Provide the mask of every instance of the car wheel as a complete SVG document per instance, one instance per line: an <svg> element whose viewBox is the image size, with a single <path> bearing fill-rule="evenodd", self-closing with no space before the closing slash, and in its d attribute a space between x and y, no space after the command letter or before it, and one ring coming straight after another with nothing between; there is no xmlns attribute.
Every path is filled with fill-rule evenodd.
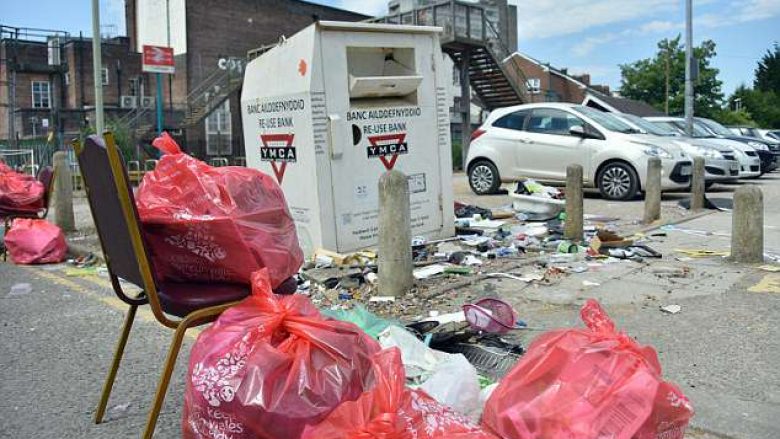
<svg viewBox="0 0 780 439"><path fill-rule="evenodd" d="M598 176L598 187L601 194L604 198L612 200L628 200L634 197L639 189L639 180L635 171L630 165L620 162L612 162L604 166L601 170Z"/></svg>
<svg viewBox="0 0 780 439"><path fill-rule="evenodd" d="M473 164L469 169L468 178L470 186L473 192L479 195L491 194L496 192L500 186L501 182L499 174L495 165L489 161L485 160L480 160Z"/></svg>

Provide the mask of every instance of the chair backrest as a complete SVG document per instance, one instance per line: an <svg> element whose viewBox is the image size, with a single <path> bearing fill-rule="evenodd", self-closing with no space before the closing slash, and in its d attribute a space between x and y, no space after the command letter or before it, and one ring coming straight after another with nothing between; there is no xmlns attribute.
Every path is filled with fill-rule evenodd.
<svg viewBox="0 0 780 439"><path fill-rule="evenodd" d="M53 189L54 177L54 169L50 166L44 166L39 172L37 177L38 181L42 183L44 187L44 206L48 207Z"/></svg>
<svg viewBox="0 0 780 439"><path fill-rule="evenodd" d="M99 236L110 274L130 282L143 289L158 319L162 318L151 261L141 232L139 219L133 195L125 167L111 134L107 133L104 139L96 135L89 136L83 146L77 143L74 145L94 220ZM136 299L127 296L115 285L116 294L125 302L133 303Z"/></svg>

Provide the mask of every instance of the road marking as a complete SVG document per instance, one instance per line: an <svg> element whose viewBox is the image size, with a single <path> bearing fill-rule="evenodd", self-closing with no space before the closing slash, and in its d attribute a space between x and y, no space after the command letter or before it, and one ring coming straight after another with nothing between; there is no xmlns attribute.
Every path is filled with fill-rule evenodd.
<svg viewBox="0 0 780 439"><path fill-rule="evenodd" d="M773 273L766 275L756 284L748 288L748 291L752 292L765 293L780 293L780 274Z"/></svg>
<svg viewBox="0 0 780 439"><path fill-rule="evenodd" d="M58 285L65 287L74 292L80 294L93 300L96 300L110 307L123 313L127 313L129 306L117 297L100 294L81 285L71 280L53 273L55 272L25 267L25 268L34 272L37 276L42 277ZM154 315L147 306L142 306L137 309L136 317L145 322L154 323L161 327ZM110 282L97 278L91 279L87 276L82 276L79 278L87 280L98 286L109 288L113 292ZM200 334L201 328L190 328L185 332L185 336L194 340Z"/></svg>

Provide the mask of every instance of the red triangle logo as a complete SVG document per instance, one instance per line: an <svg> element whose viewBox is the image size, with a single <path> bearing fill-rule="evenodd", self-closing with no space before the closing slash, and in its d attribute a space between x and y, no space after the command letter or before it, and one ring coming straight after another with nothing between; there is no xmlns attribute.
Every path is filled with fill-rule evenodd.
<svg viewBox="0 0 780 439"><path fill-rule="evenodd" d="M391 134L373 136L369 136L368 139L372 146L379 146L386 142L400 144L404 142L406 133L395 133ZM387 170L392 170L398 158L398 154L392 154L389 160L387 155L383 156L379 156L379 158Z"/></svg>
<svg viewBox="0 0 780 439"><path fill-rule="evenodd" d="M267 148L271 147L273 142L277 144L282 143L287 147L293 146L294 134L290 133L291 134L261 134L260 136L262 145L261 148ZM278 161L273 160L271 163L277 181L281 186L287 166L287 161Z"/></svg>

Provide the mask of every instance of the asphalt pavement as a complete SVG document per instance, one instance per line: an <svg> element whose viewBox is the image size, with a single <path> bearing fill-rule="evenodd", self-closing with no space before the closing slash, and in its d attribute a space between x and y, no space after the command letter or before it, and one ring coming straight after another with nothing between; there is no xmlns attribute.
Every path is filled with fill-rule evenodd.
<svg viewBox="0 0 780 439"><path fill-rule="evenodd" d="M507 279L486 282L477 288L492 288L513 303L522 319L535 329L518 335L528 342L543 329L579 326L578 307L587 297L599 298L620 327L641 342L657 347L666 378L680 385L697 410L687 438L779 438L780 386L776 370L780 360L780 273L771 273L752 266L737 266L717 257L692 259L677 249L728 251L730 231L730 213L717 212L655 232L648 244L665 255L661 260L593 268L587 272L573 275L550 287L529 286ZM119 438L140 436L173 332L156 323L148 310L141 311L133 328L103 425L96 425L91 421L127 306L115 298L105 275L77 272L64 265L24 267L0 262L0 438ZM188 354L197 332L192 332L185 341L158 425L156 438L180 438L181 409ZM754 182L764 190L766 250L780 252L780 176L777 172ZM636 224L643 213L641 200L624 203L608 202L593 195L586 197L585 212L619 216L626 225ZM454 181L457 199L486 206L507 204L507 197L477 197L469 194L462 179ZM662 219L678 221L688 213L676 205L686 194L665 194ZM658 267L687 268L686 278L669 278L658 274ZM715 186L709 196L729 199L734 186ZM678 304L682 310L676 314L662 313L660 306Z"/></svg>

